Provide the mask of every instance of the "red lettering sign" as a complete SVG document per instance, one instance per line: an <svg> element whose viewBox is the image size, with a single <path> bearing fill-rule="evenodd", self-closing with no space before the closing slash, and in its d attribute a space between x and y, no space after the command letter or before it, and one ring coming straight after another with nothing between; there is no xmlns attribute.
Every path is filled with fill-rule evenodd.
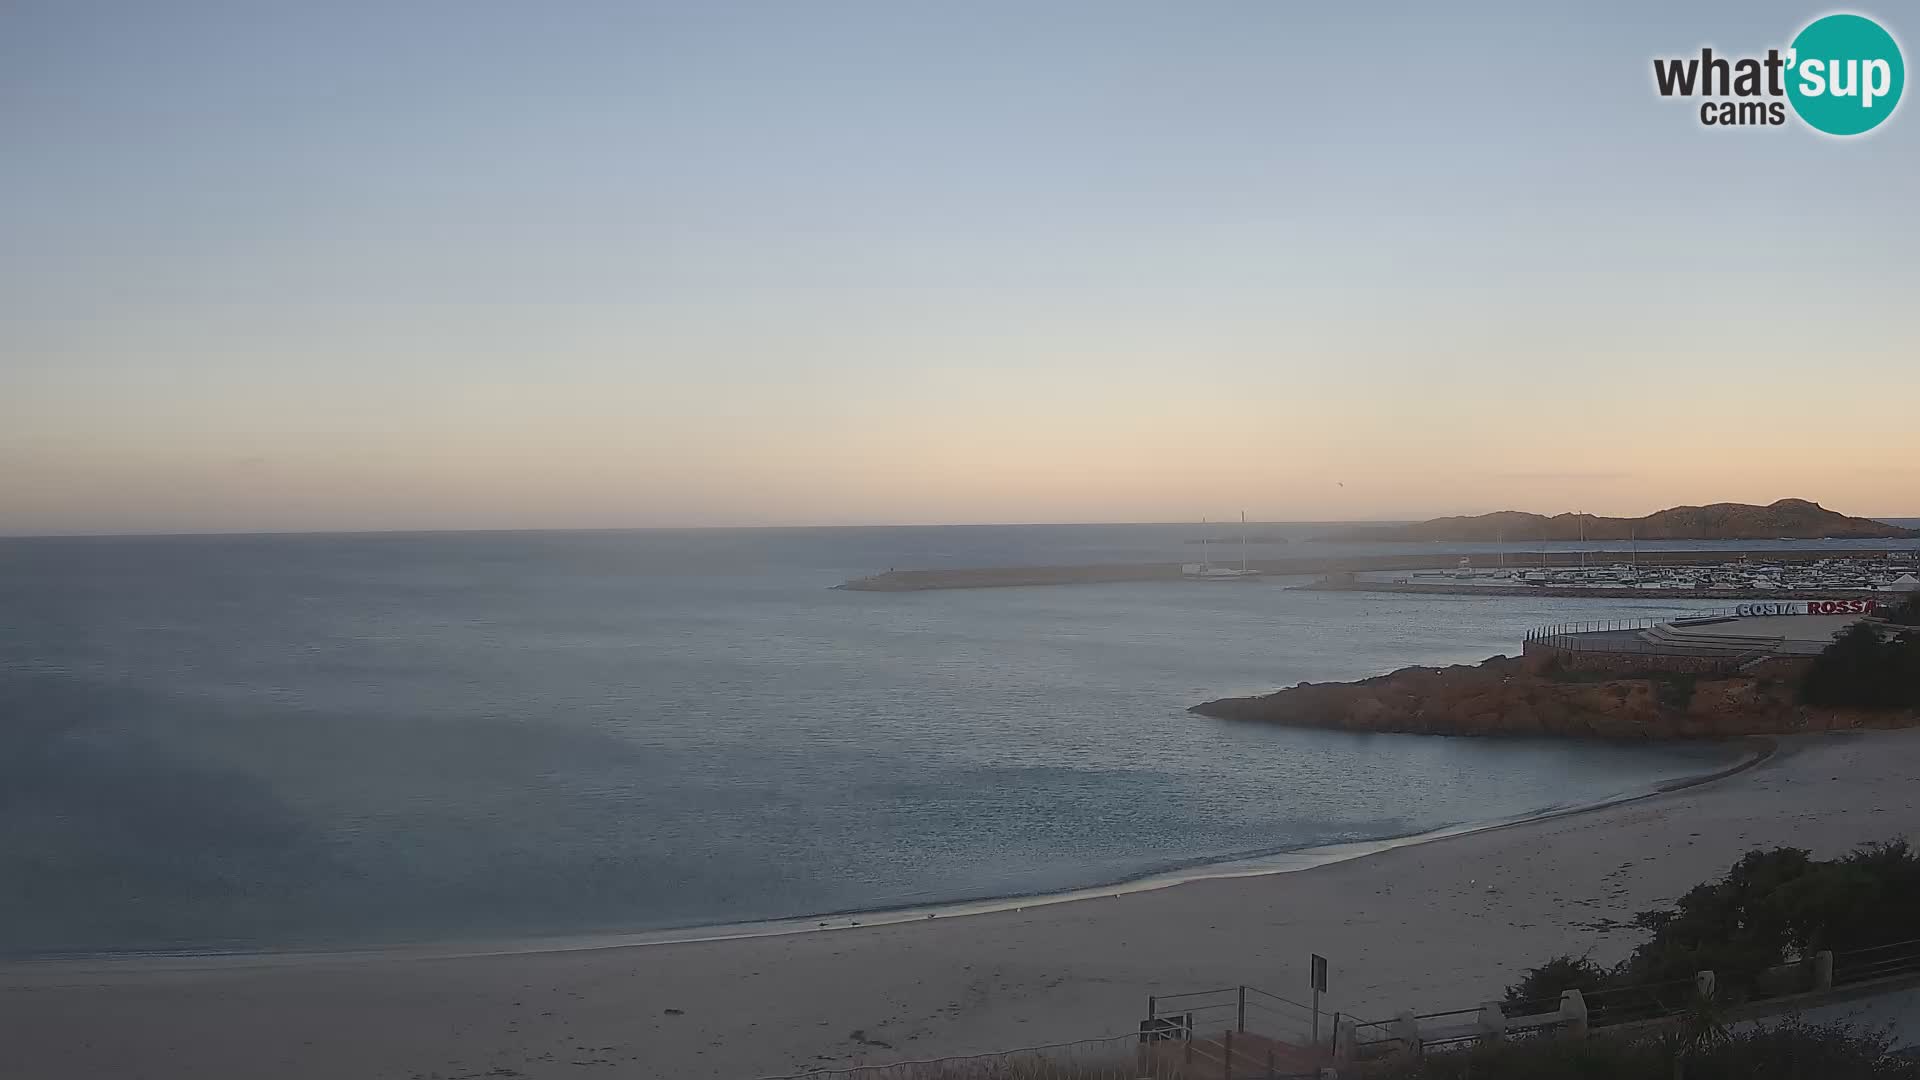
<svg viewBox="0 0 1920 1080"><path fill-rule="evenodd" d="M1846 599L1848 600L1808 601L1808 613L1818 615L1843 614L1869 614L1877 608L1877 601L1862 599Z"/></svg>

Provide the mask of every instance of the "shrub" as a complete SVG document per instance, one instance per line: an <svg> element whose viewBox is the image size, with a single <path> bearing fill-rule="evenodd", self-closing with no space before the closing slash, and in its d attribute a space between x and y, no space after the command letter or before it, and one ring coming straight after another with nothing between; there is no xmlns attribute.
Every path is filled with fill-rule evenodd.
<svg viewBox="0 0 1920 1080"><path fill-rule="evenodd" d="M1695 674L1675 673L1660 673L1653 676L1653 691L1657 702L1670 709L1685 710L1692 700L1699 677Z"/></svg>
<svg viewBox="0 0 1920 1080"><path fill-rule="evenodd" d="M1887 621L1894 624L1906 626L1920 626L1920 593L1906 597L1901 603L1891 607L1884 615Z"/></svg>
<svg viewBox="0 0 1920 1080"><path fill-rule="evenodd" d="M1778 1025L1752 1029L1707 1040L1680 1040L1657 1034L1628 1039L1598 1037L1579 1041L1539 1040L1482 1045L1466 1051L1433 1054L1376 1075L1395 1080L1673 1080L1674 1076L1691 1080L1920 1080L1920 1062L1891 1053L1889 1040L1879 1033L1858 1031L1839 1024L1811 1025L1790 1019Z"/></svg>
<svg viewBox="0 0 1920 1080"><path fill-rule="evenodd" d="M1913 939L1913 912L1920 909L1920 857L1904 840L1864 845L1839 859L1819 861L1796 847L1749 851L1720 879L1693 887L1670 908L1644 910L1633 917L1633 924L1651 934L1625 961L1609 971L1582 957L1560 956L1527 971L1506 992L1506 1003L1541 1008L1570 988L1589 997L1590 1014L1598 1022L1644 1007L1670 1011L1697 971L1715 972L1718 998L1734 1000L1779 989L1762 983L1764 972L1822 950L1844 953Z"/></svg>
<svg viewBox="0 0 1920 1080"><path fill-rule="evenodd" d="M1722 986L1737 987L1750 984L1761 970L1782 963L1788 950L1799 944L1789 929L1820 920L1790 905L1785 887L1813 872L1816 865L1806 850L1779 847L1771 851L1751 851L1740 859L1723 879L1694 887L1681 897L1675 908L1647 910L1634 916L1634 925L1652 932L1652 938L1635 950L1616 975L1626 985L1685 980L1702 970L1713 970Z"/></svg>
<svg viewBox="0 0 1920 1080"><path fill-rule="evenodd" d="M1877 708L1896 708L1920 705L1920 634L1908 632L1886 640L1876 626L1862 622L1846 628L1810 665L1800 685L1800 701L1814 705Z"/></svg>
<svg viewBox="0 0 1920 1080"><path fill-rule="evenodd" d="M1562 955L1524 973L1520 981L1506 988L1503 1004L1548 1012L1566 990L1573 989L1589 994L1601 988L1609 976L1608 972L1587 958Z"/></svg>

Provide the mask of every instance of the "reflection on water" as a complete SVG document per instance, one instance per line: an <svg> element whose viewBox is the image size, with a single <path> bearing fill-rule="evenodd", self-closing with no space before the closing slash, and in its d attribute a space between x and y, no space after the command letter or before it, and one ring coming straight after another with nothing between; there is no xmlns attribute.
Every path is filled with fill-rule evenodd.
<svg viewBox="0 0 1920 1080"><path fill-rule="evenodd" d="M1065 889L1302 847L1407 834L1593 800L1723 764L1738 752L1713 745L1657 748L1341 734L1225 723L1184 713L1201 698L1377 673L1406 663L1470 662L1514 647L1530 624L1673 611L1673 603L1288 592L1282 585L1165 583L906 594L833 592L838 580L940 551L957 564L1160 558L1190 525L0 541L0 952L353 943L676 927Z"/></svg>

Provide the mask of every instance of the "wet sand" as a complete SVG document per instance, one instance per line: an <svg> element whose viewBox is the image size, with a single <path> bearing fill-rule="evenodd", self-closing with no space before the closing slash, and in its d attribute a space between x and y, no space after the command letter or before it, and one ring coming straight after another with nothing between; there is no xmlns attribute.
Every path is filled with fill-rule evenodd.
<svg viewBox="0 0 1920 1080"><path fill-rule="evenodd" d="M1639 939L1619 922L1717 873L1748 848L1790 843L1830 856L1864 841L1920 836L1920 731L1795 738L1759 766L1716 781L1624 804L1423 843L1297 873L1187 883L1165 889L965 917L738 940L491 955L355 954L57 962L0 966L0 1039L11 1075L26 1077L748 1077L837 1065L993 1049L1131 1031L1149 995L1247 982L1282 993L1301 992L1311 951L1332 958L1328 1007L1376 1019L1399 1011L1466 1007L1498 992L1523 966L1566 951L1617 960Z"/></svg>

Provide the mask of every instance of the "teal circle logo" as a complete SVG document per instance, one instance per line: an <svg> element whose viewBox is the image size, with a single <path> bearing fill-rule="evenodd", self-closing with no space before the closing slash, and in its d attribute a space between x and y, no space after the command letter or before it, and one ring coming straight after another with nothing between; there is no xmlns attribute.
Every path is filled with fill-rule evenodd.
<svg viewBox="0 0 1920 1080"><path fill-rule="evenodd" d="M1796 114L1811 127L1833 136L1861 135L1884 122L1898 104L1904 87L1904 62L1899 46L1891 34L1873 20L1856 14L1832 14L1816 20L1800 31L1790 46L1787 95Z"/></svg>

